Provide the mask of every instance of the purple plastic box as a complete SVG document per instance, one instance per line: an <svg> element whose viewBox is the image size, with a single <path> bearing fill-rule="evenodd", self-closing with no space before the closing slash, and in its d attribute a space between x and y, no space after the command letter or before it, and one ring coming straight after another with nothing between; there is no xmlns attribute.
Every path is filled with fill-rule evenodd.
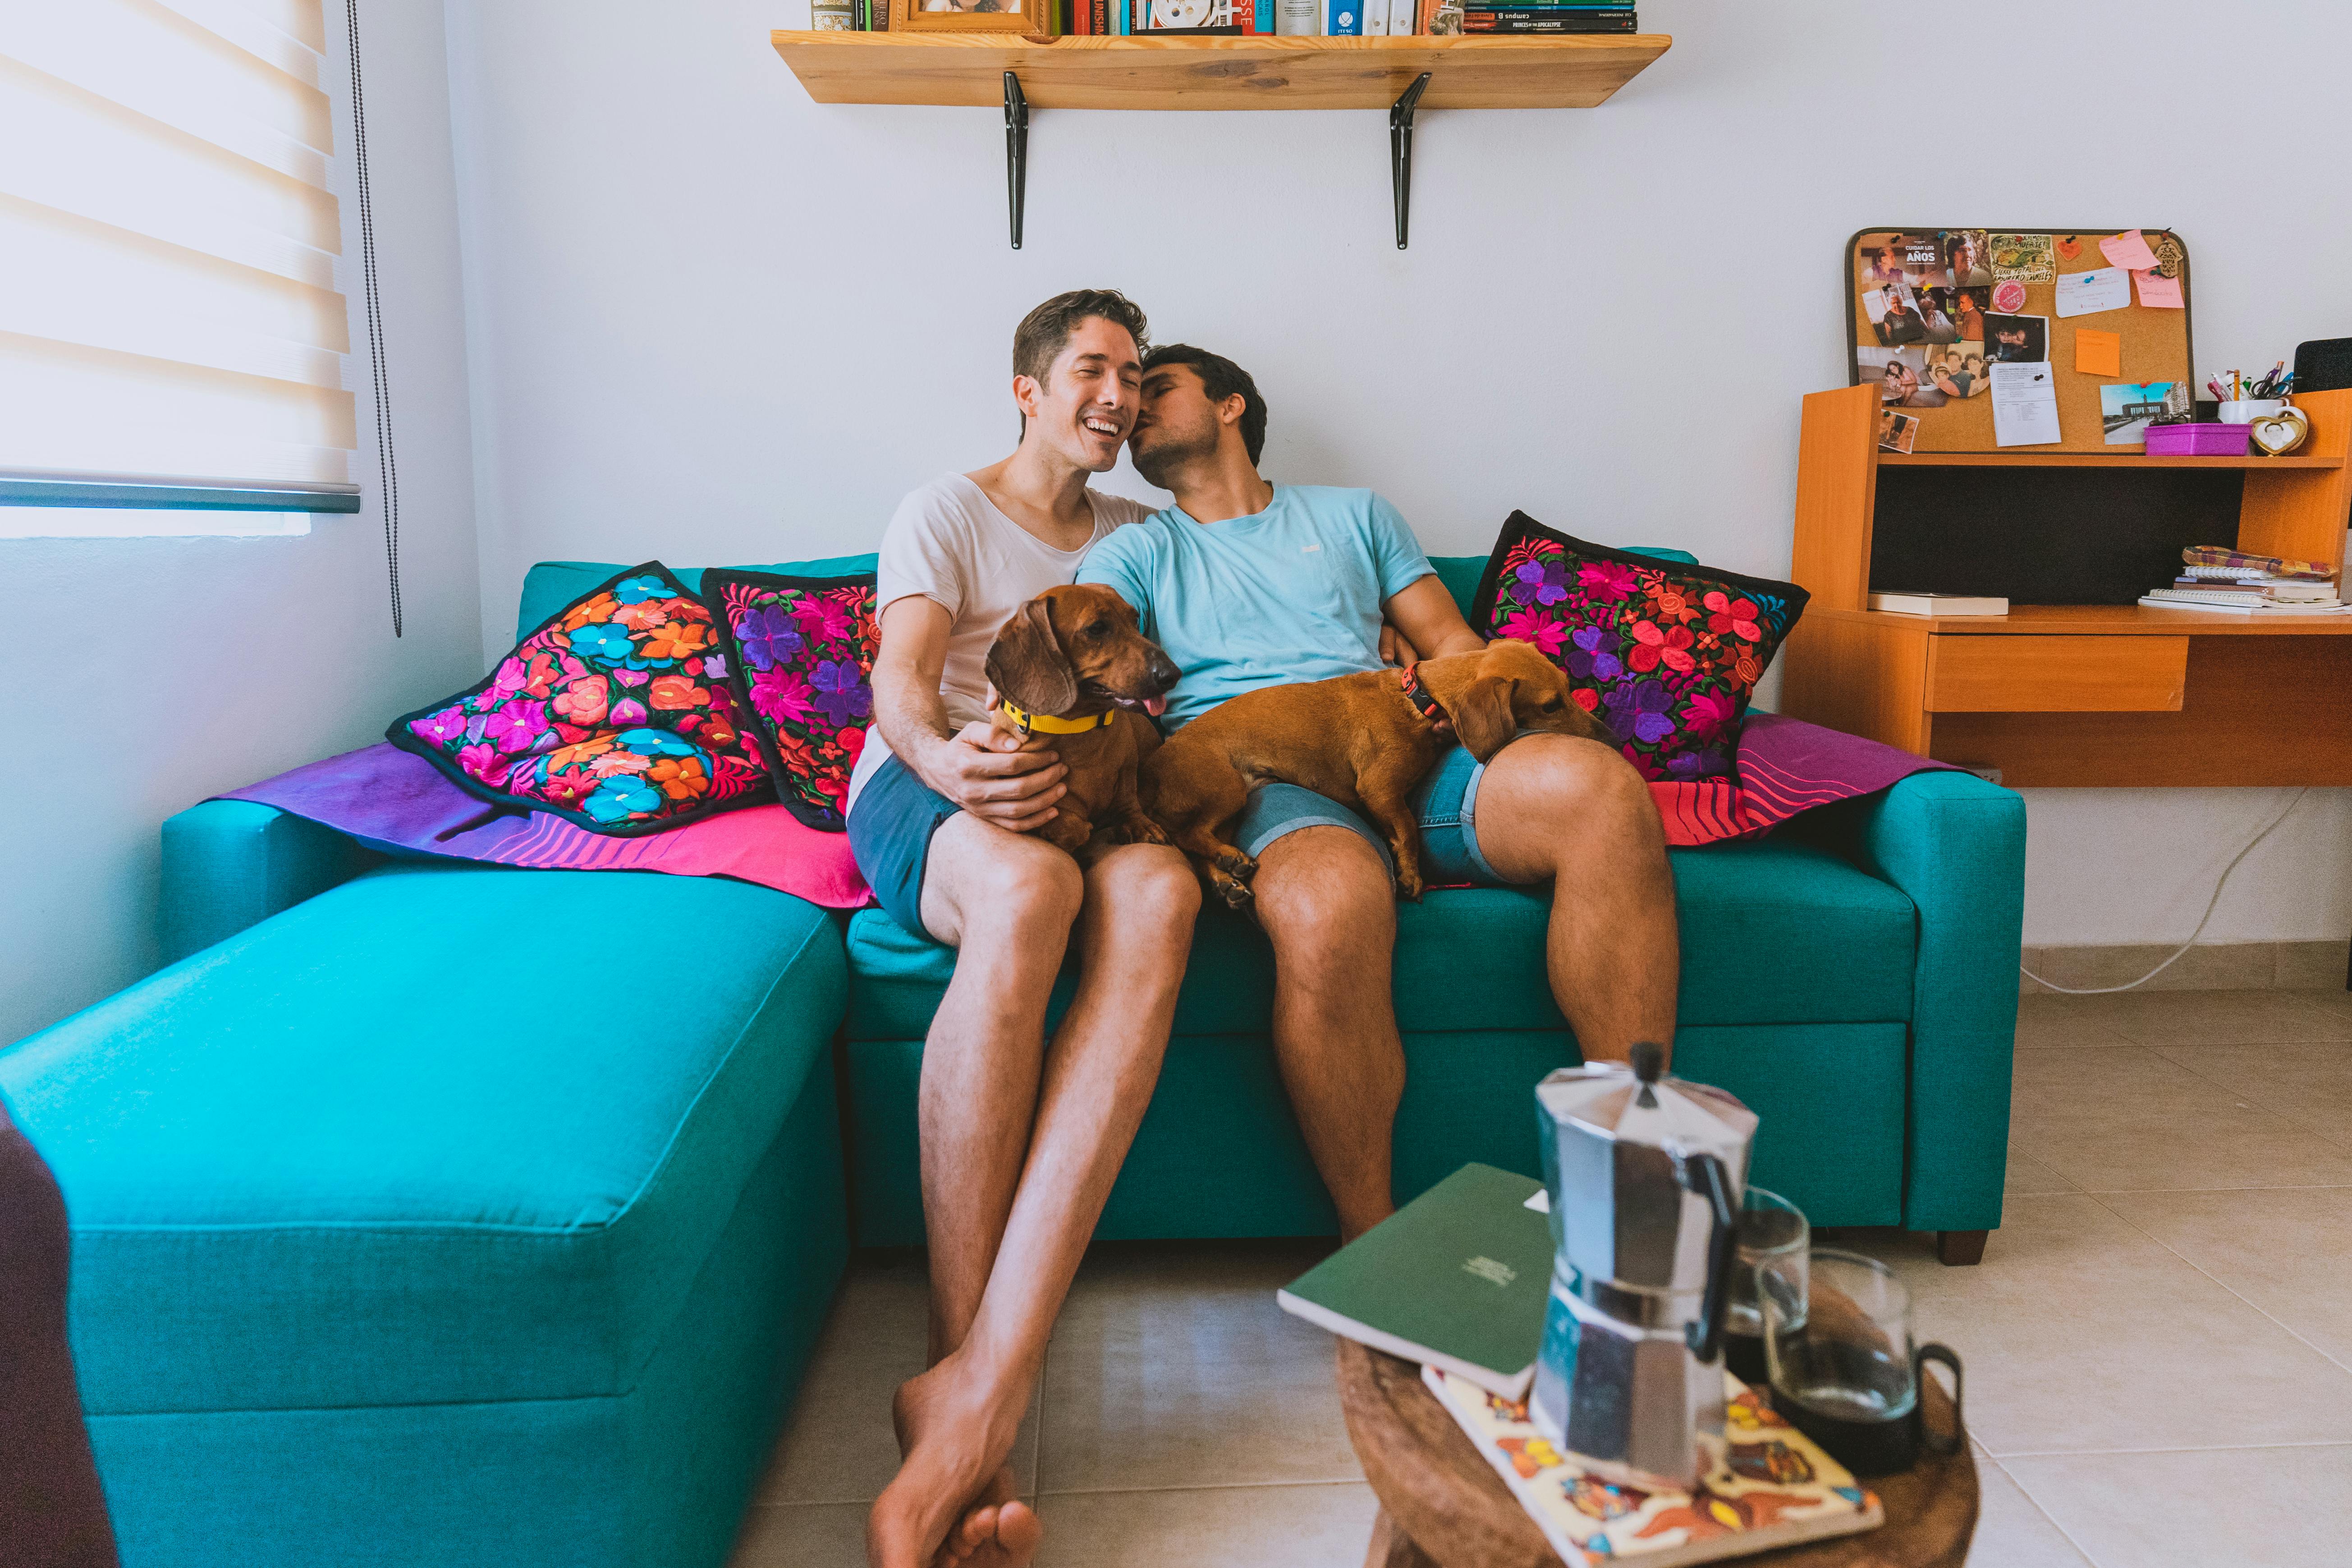
<svg viewBox="0 0 2352 1568"><path fill-rule="evenodd" d="M2249 455L2251 424L2189 423L2148 426L2144 451L2148 456L2211 456L2242 457Z"/></svg>

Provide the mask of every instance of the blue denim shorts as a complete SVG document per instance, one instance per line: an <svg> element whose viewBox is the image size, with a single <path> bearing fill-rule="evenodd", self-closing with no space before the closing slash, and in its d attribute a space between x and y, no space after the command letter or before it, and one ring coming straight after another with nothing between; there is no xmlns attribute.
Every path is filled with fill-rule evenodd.
<svg viewBox="0 0 2352 1568"><path fill-rule="evenodd" d="M864 784L849 812L846 831L855 861L880 905L901 928L915 935L930 936L920 917L920 900L930 841L937 830L961 809L956 803L931 790L895 755L886 759Z"/></svg>
<svg viewBox="0 0 2352 1568"><path fill-rule="evenodd" d="M1429 886L1508 886L1488 863L1478 847L1475 822L1476 795L1486 767L1458 744L1450 749L1416 789L1414 802L1423 841L1423 879ZM1382 836L1360 815L1322 795L1296 784L1274 782L1253 792L1235 829L1234 841L1254 859L1282 836L1309 826L1337 826L1351 830L1373 846L1393 875L1393 859Z"/></svg>

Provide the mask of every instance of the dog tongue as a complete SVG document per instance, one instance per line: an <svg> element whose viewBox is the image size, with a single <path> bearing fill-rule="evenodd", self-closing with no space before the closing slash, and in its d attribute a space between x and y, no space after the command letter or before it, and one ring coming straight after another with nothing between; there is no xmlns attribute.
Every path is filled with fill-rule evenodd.
<svg viewBox="0 0 2352 1568"><path fill-rule="evenodd" d="M1165 699L1161 697L1152 697L1145 700L1143 706L1149 714L1158 716L1164 712L1166 706Z"/></svg>

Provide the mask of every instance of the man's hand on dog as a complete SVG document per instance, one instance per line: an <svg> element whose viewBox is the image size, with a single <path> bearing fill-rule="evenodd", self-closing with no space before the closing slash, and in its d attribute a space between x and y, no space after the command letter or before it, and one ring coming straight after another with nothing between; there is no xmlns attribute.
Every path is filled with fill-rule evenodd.
<svg viewBox="0 0 2352 1568"><path fill-rule="evenodd" d="M1022 752L1020 737L995 731L986 722L974 722L930 749L921 770L930 786L984 821L1013 832L1033 832L1055 818L1055 803L1066 792L1063 781L1068 771L1053 750Z"/></svg>

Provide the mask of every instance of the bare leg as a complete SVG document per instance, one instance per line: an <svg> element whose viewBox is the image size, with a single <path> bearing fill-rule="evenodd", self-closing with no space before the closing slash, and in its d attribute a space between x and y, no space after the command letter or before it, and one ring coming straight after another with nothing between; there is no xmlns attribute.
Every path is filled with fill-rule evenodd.
<svg viewBox="0 0 2352 1568"><path fill-rule="evenodd" d="M1266 847L1253 884L1259 919L1274 944L1276 966L1273 1037L1280 1072L1313 1160L1339 1211L1342 1239L1352 1239L1393 1212L1391 1138L1406 1077L1403 1052L1394 1016L1390 980L1396 924L1393 885L1381 857L1361 837L1345 828L1316 826L1289 833Z"/></svg>
<svg viewBox="0 0 2352 1568"><path fill-rule="evenodd" d="M933 1272L933 1368L901 1388L897 1404L906 1463L872 1511L868 1556L887 1568L929 1568L933 1562L995 1566L1027 1563L1040 1538L1035 1516L1014 1498L1007 1456L1038 1372L1049 1331L1147 1105L1164 1052L1201 893L1184 858L1167 846L1134 845L1108 850L1083 875L1080 988L1038 1070L1034 1031L1028 1056L1008 1047L989 1054L1016 1079L1025 1059L1027 1099L1017 1103L931 1098L930 1055L942 1037L936 1020L925 1062L924 1178ZM989 965L1002 963L1007 909L980 900L939 910L939 922L963 936L956 980L1001 998L1027 958L991 974ZM952 878L940 878L938 840L924 909L929 921L935 886L945 907L957 896ZM1035 1008L1026 1026L1038 1031L1054 969L1027 978ZM1002 1116L1020 1136L1008 1166L999 1123L982 1124L982 1114ZM961 1173L933 1151L973 1156ZM953 1225L979 1226L950 1237Z"/></svg>
<svg viewBox="0 0 2352 1568"><path fill-rule="evenodd" d="M1680 956L1674 883L1658 815L1642 777L1622 756L1600 742L1567 736L1525 735L1498 753L1481 778L1474 806L1479 850L1499 875L1515 883L1551 882L1554 888L1547 942L1547 964L1551 988L1588 1060L1625 1060L1630 1045L1646 1039L1672 1049Z"/></svg>

